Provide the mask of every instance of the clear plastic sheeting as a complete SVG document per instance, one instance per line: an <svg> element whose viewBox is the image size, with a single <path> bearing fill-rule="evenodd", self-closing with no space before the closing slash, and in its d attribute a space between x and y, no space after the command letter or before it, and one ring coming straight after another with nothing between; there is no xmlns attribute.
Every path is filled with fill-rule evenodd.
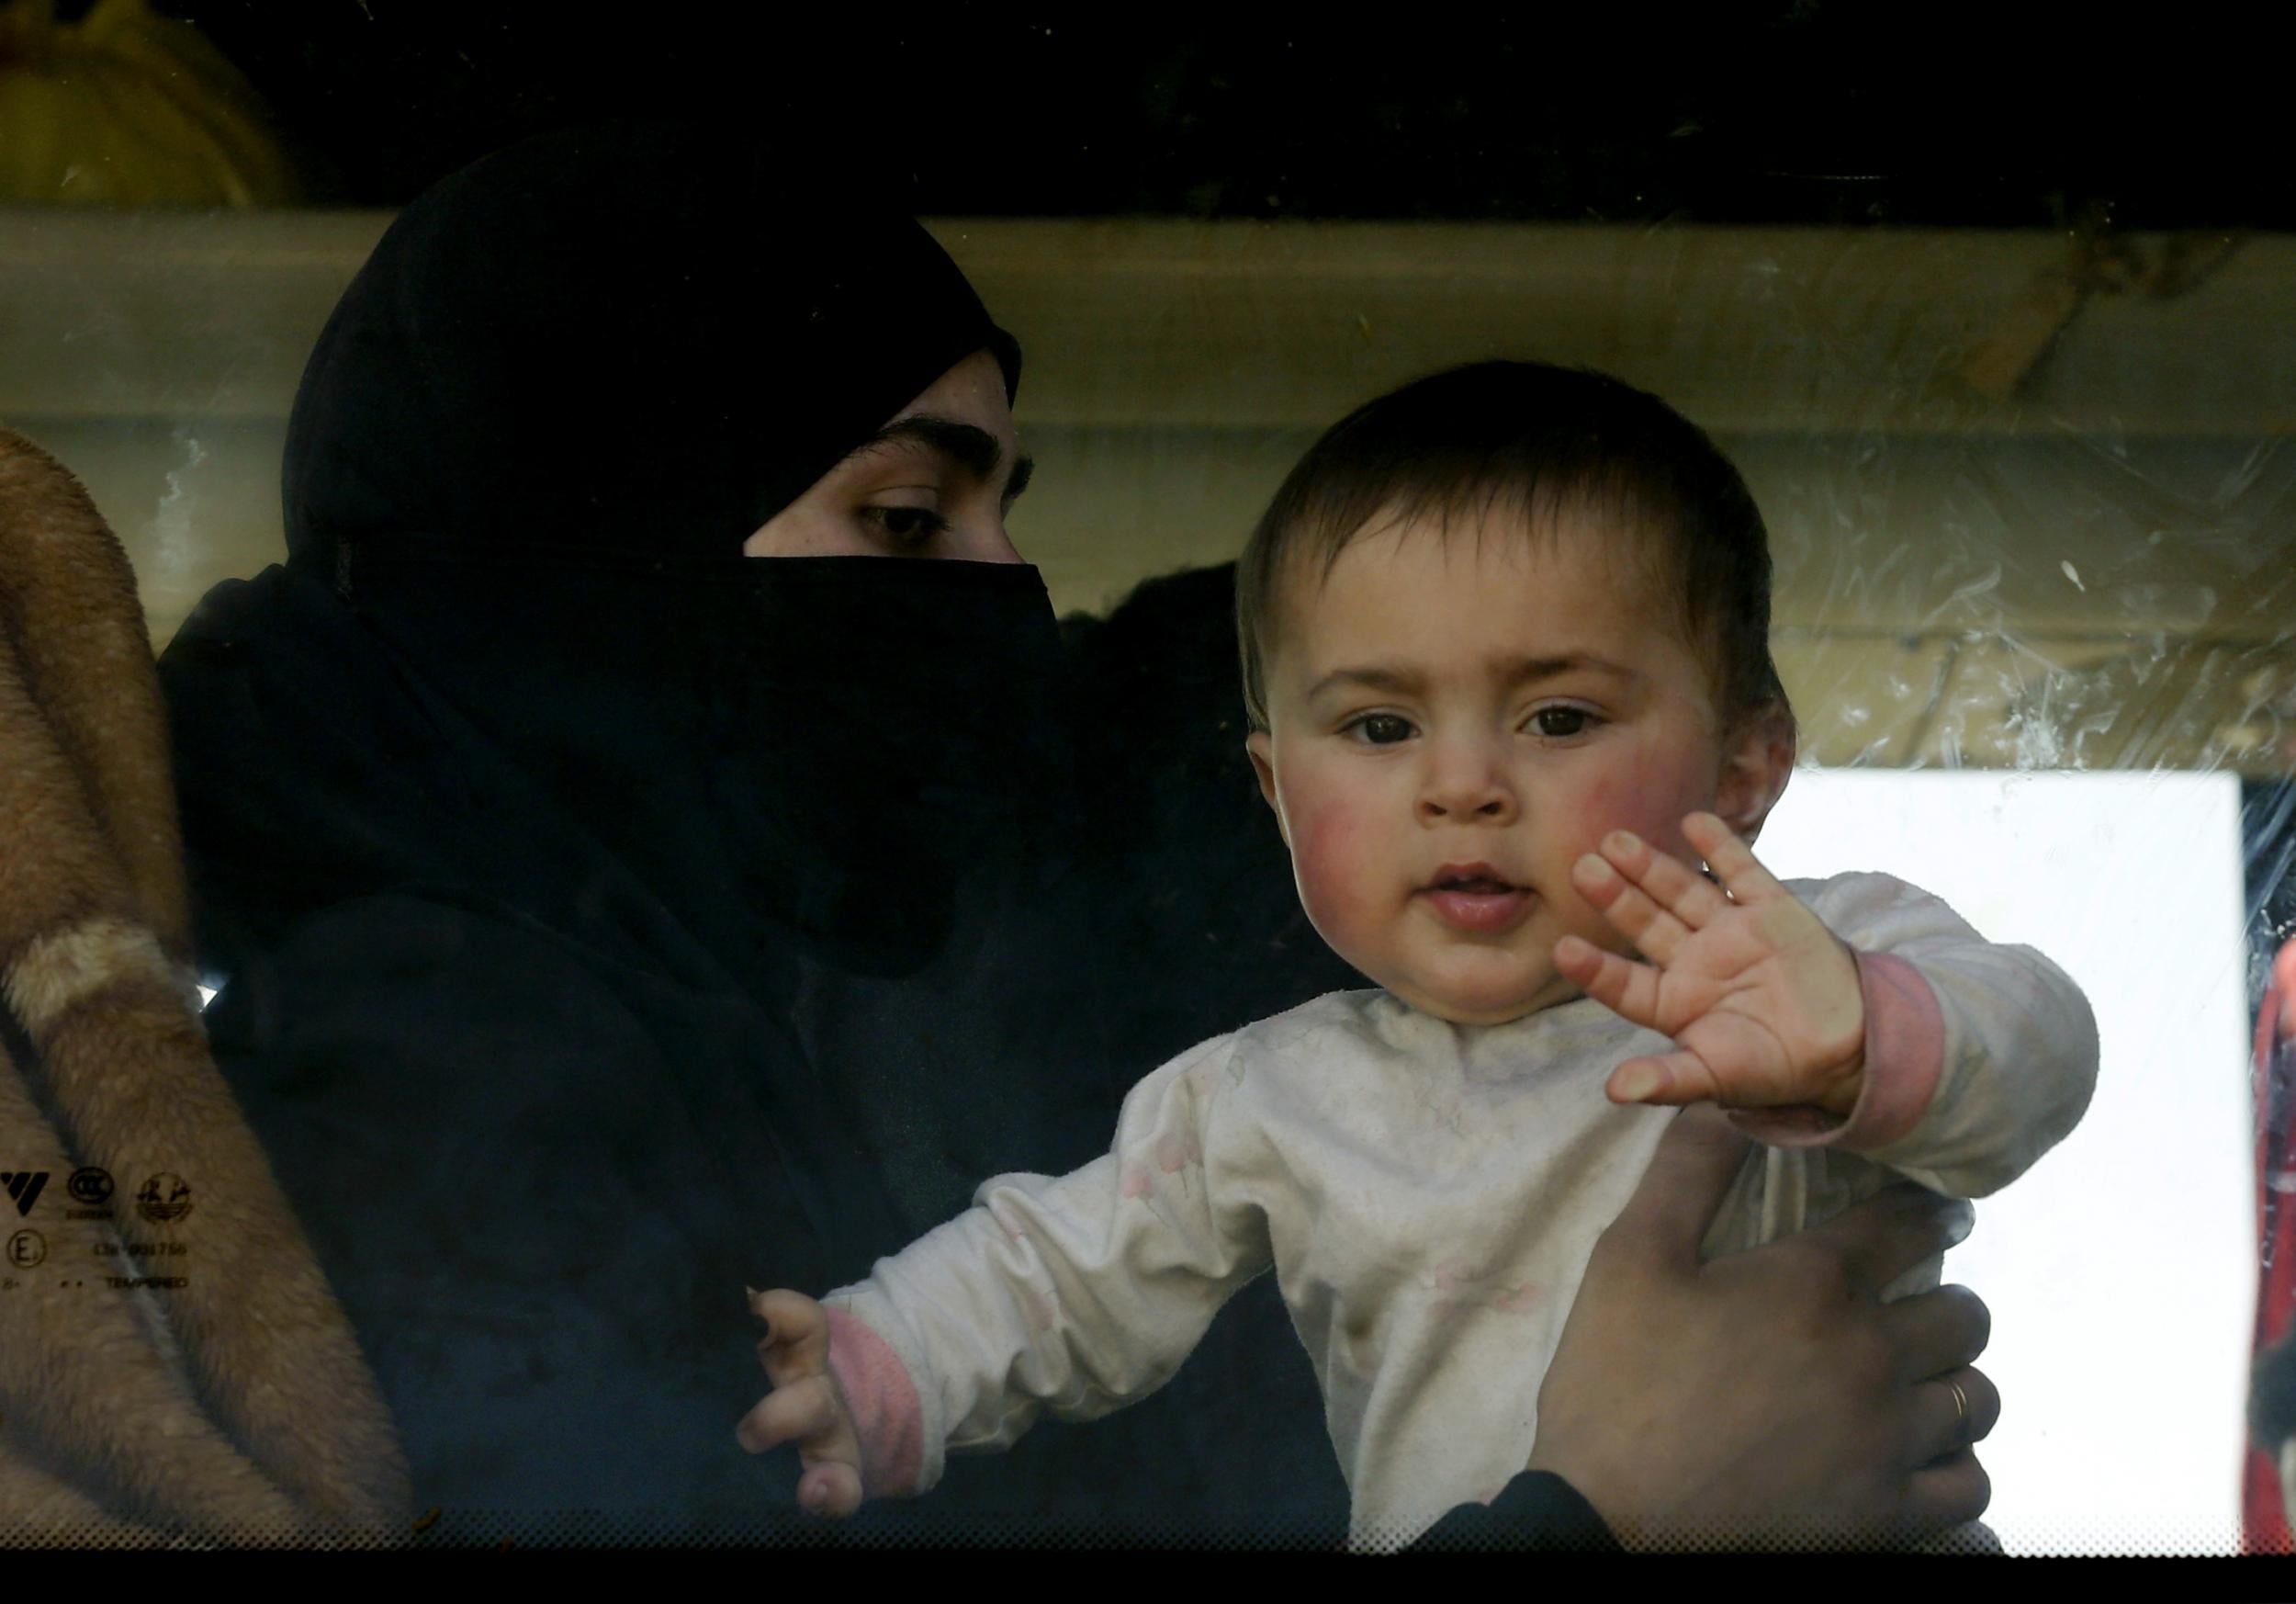
<svg viewBox="0 0 2296 1604"><path fill-rule="evenodd" d="M2210 235L2099 242L2047 233L1521 226L951 220L935 230L1031 355L1021 419L1043 470L1014 528L1064 609L1104 607L1146 575L1232 558L1260 504L1307 442L1351 405L1421 372L1497 354L1587 364L1654 390L1714 434L1745 469L1773 528L1779 661L1805 725L1805 756L1829 766L2225 769L2270 777L2296 762L2296 241ZM212 578L247 570L280 549L274 478L283 422L311 340L388 219L377 214L276 212L239 216L0 214L0 412L83 472L135 555L161 638Z"/></svg>

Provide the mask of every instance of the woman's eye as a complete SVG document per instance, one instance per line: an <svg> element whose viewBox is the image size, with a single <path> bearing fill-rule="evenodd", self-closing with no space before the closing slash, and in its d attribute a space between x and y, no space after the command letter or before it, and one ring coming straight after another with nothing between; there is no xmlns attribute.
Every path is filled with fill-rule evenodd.
<svg viewBox="0 0 2296 1604"><path fill-rule="evenodd" d="M1413 732L1410 721L1399 716L1388 714L1372 714L1356 720L1350 727L1359 739L1369 744L1393 744L1409 739Z"/></svg>
<svg viewBox="0 0 2296 1604"><path fill-rule="evenodd" d="M1533 717L1533 722L1541 735L1552 739L1565 739L1584 733L1594 721L1594 716L1581 708L1558 706L1539 709Z"/></svg>
<svg viewBox="0 0 2296 1604"><path fill-rule="evenodd" d="M876 525L887 537L897 544L917 546L925 544L947 529L947 521L930 508L894 505L890 506L872 506L864 509L864 515Z"/></svg>

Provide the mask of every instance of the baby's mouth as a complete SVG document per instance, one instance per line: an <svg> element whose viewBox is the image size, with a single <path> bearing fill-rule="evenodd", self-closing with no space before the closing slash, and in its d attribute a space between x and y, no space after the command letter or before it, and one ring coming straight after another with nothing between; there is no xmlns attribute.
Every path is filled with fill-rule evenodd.
<svg viewBox="0 0 2296 1604"><path fill-rule="evenodd" d="M1439 891L1456 891L1475 894L1501 894L1519 889L1513 884L1488 873L1477 874L1451 874L1439 876L1428 888Z"/></svg>
<svg viewBox="0 0 2296 1604"><path fill-rule="evenodd" d="M1530 890L1508 881L1486 864L1443 865L1422 888L1420 893L1436 914L1447 923L1469 932L1488 933L1505 930L1520 921L1527 912L1534 898Z"/></svg>

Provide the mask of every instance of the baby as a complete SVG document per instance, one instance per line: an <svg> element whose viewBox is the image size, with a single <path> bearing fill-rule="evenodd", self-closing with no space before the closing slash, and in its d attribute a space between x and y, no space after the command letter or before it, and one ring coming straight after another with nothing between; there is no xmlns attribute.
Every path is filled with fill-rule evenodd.
<svg viewBox="0 0 2296 1604"><path fill-rule="evenodd" d="M1190 1049L1129 1093L1109 1154L1063 1178L1011 1174L984 1183L972 1208L818 1304L792 1291L753 1294L773 1391L740 1425L746 1448L799 1442L802 1505L826 1515L932 1487L948 1452L1007 1446L1041 1413L1088 1419L1147 1395L1177 1371L1228 1296L1271 1266L1320 1381L1361 1548L1408 1542L1459 1504L1491 1501L1532 1457L1540 1384L1595 1242L1634 1191L1677 1104L1719 1101L1761 1142L1705 1244L1713 1258L1814 1225L1901 1177L1967 1199L2000 1189L2070 1131L2088 1103L2099 1051L2089 1007L2064 973L2031 949L1989 944L1936 898L1877 873L1783 885L1748 850L1791 774L1796 730L1768 653L1770 563L1763 523L1739 475L1703 434L1656 399L1599 374L1493 362L1435 376L1367 405L1329 431L1289 477L1240 560L1237 604L1251 756L1315 929L1378 988L1335 993ZM1891 1292L1937 1283L1936 1259Z"/></svg>

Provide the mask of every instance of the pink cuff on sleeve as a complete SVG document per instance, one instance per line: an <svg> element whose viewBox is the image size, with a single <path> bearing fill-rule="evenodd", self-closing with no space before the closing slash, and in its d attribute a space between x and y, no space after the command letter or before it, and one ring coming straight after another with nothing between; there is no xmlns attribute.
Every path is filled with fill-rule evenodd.
<svg viewBox="0 0 2296 1604"><path fill-rule="evenodd" d="M1910 963L1890 954L1855 952L1865 1012L1864 1079L1859 1100L1846 1120L1809 1108L1735 1111L1732 1121L1758 1140L1778 1147L1838 1146L1851 1151L1873 1151L1894 1144L1912 1131L1930 1106L1941 1074L1944 1033L1941 1013L1930 985Z"/></svg>
<svg viewBox="0 0 2296 1604"><path fill-rule="evenodd" d="M861 1446L863 1495L870 1497L906 1496L914 1492L923 1460L923 1415L914 1382L895 1350L867 1325L839 1306L827 1308L830 1337L828 1365L851 1416Z"/></svg>

